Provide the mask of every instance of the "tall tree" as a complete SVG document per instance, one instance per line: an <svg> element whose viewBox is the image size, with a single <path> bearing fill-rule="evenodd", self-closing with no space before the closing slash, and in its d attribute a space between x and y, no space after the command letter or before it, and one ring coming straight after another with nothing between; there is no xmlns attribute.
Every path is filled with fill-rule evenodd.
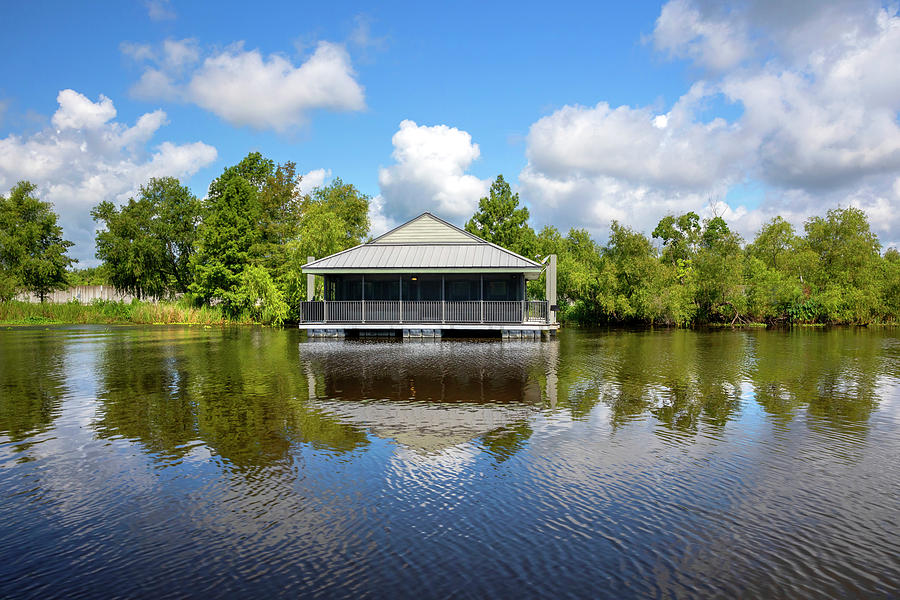
<svg viewBox="0 0 900 600"><path fill-rule="evenodd" d="M772 269L784 269L790 257L791 253L795 251L798 241L798 237L795 232L793 226L784 219L779 216L769 221L760 229L752 243L748 245L747 250L748 254L759 259L768 267Z"/></svg>
<svg viewBox="0 0 900 600"><path fill-rule="evenodd" d="M67 256L67 249L74 244L62 238L63 230L57 223L58 218L50 203L40 201L34 194L36 187L31 182L23 181L13 187L8 198L0 197L0 288L0 294L8 297L20 289L32 292L43 302L47 294L55 290L67 288L67 268L75 261Z"/></svg>
<svg viewBox="0 0 900 600"><path fill-rule="evenodd" d="M824 217L812 217L805 224L807 247L816 259L810 275L810 280L814 287L817 300L831 320L842 322L868 323L880 309L881 261L880 244L876 235L872 232L865 212L854 207L830 209Z"/></svg>
<svg viewBox="0 0 900 600"><path fill-rule="evenodd" d="M250 263L252 255L251 250L260 240L259 223L261 219L261 208L257 197L266 176L259 177L264 160L257 152L246 157L239 165L226 168L222 175L211 183L203 209L203 221L199 231L198 250L193 260L194 280L189 289L207 302L214 298L221 301L225 310L232 314L237 314L247 306L248 298L242 289L243 273Z"/></svg>
<svg viewBox="0 0 900 600"><path fill-rule="evenodd" d="M292 162L287 162L272 169L272 162L259 164L261 170L268 168L270 172L264 178L257 197L259 205L258 239L251 252L253 262L267 269L276 280L282 276L287 260L286 245L297 237L299 233L302 199L299 188L302 177L296 173L296 165ZM244 177L253 183L255 175Z"/></svg>
<svg viewBox="0 0 900 600"><path fill-rule="evenodd" d="M478 209L465 226L465 230L484 239L527 257L533 257L536 247L536 236L533 229L528 224L529 212L526 207L519 208L519 195L512 193L509 185L504 179L502 175L498 175L490 188L489 196L480 199Z"/></svg>
<svg viewBox="0 0 900 600"><path fill-rule="evenodd" d="M699 215L693 212L689 212L677 217L669 215L660 220L657 226L652 233L652 237L663 239L663 259L673 264L677 264L679 260L686 261L692 258L700 241L701 229Z"/></svg>
<svg viewBox="0 0 900 600"><path fill-rule="evenodd" d="M643 234L621 225L617 221L613 221L610 226L609 242L603 250L604 266L603 270L606 276L602 278L605 296L612 315L619 320L646 320L650 314L650 304L658 295L654 287L660 268L653 245Z"/></svg>
<svg viewBox="0 0 900 600"><path fill-rule="evenodd" d="M694 264L696 271L696 301L702 317L713 320L730 317L733 323L742 317L746 310L743 273L744 255L740 236L731 231L724 219L717 216L705 221L700 238L700 248L697 253Z"/></svg>
<svg viewBox="0 0 900 600"><path fill-rule="evenodd" d="M354 185L345 183L337 176L330 184L314 189L310 195L303 201L303 220L308 220L318 214L329 213L341 220L345 233L340 244L342 249L347 248L360 244L368 234L370 226L369 213L370 197L360 192ZM305 230L309 231L309 227L304 225Z"/></svg>
<svg viewBox="0 0 900 600"><path fill-rule="evenodd" d="M200 201L174 177L153 178L141 188L138 199L132 198L120 209L106 200L92 210L93 219L104 224L105 229L98 231L96 238L96 256L103 261L111 283L118 288L139 296L163 296L171 291L186 292L192 279L190 261L194 251L199 221Z"/></svg>
<svg viewBox="0 0 900 600"><path fill-rule="evenodd" d="M290 257L285 276L282 280L288 304L294 309L306 296L306 277L300 274L308 256L322 257L357 245L365 239L369 231L370 223L368 215L370 198L351 184L344 183L340 178L335 178L329 185L315 189L301 201L301 213L298 238L287 246Z"/></svg>
<svg viewBox="0 0 900 600"><path fill-rule="evenodd" d="M890 248L884 253L883 262L883 267L884 273L881 293L883 308L885 312L886 319L896 322L900 319L900 252L895 248Z"/></svg>
<svg viewBox="0 0 900 600"><path fill-rule="evenodd" d="M865 212L858 208L848 207L829 210L825 217L812 217L805 223L806 241L810 250L816 255L819 268L815 274L816 281L822 285L832 282L852 285L857 287L867 284L874 270L874 263L879 259L880 244L876 235L872 232Z"/></svg>

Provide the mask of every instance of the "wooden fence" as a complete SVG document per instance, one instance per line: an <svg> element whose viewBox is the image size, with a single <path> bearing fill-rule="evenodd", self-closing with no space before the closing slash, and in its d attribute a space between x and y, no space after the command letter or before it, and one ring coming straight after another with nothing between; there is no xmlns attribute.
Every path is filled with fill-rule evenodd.
<svg viewBox="0 0 900 600"><path fill-rule="evenodd" d="M84 304L88 304L95 300L123 302L129 303L136 297L120 291L109 285L92 285L90 286L75 286L68 289L53 292L45 296L45 302L52 303L66 303L75 301ZM16 296L16 300L33 303L40 303L40 298L32 293L24 292ZM144 297L143 301L154 303L159 302L156 297Z"/></svg>

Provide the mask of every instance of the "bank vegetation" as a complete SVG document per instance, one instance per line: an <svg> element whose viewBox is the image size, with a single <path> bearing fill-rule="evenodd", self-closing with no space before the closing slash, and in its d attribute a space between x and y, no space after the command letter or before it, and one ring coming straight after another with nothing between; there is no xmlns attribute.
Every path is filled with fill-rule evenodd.
<svg viewBox="0 0 900 600"><path fill-rule="evenodd" d="M304 195L293 163L278 164L254 152L211 182L206 197L200 200L174 177L152 178L124 205L103 201L91 211L98 226L96 245L97 268L76 269L51 204L39 200L34 185L22 181L0 200L0 323L286 323L295 318L307 292L302 267L308 256L322 257L361 243L369 237L369 197L339 178ZM584 325L637 324L662 326L897 323L900 319L900 252L882 247L863 210L841 206L806 220L801 231L779 216L764 224L751 241L743 240L714 209L705 220L693 212L663 216L649 236L614 220L604 244L596 242L585 228L574 228L564 234L551 224L534 231L528 210L499 175L465 229L531 259L544 260L550 253L558 256L558 302L561 321ZM55 289L92 284L111 285L140 299L132 303L96 302L88 305L15 302L16 295L27 290L42 299ZM543 299L544 282L529 282L528 296Z"/></svg>

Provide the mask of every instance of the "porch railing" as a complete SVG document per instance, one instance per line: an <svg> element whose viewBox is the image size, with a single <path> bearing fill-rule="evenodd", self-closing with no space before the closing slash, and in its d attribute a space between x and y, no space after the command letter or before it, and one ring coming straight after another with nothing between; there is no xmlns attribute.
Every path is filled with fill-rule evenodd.
<svg viewBox="0 0 900 600"><path fill-rule="evenodd" d="M313 301L300 303L300 323L391 323L468 324L487 323L491 324L548 323L549 307L547 301L407 301L362 300L358 301Z"/></svg>

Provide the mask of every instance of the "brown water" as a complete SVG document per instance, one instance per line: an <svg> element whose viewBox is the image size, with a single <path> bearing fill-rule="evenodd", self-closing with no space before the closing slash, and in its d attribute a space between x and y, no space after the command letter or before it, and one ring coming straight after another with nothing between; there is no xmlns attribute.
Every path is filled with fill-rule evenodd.
<svg viewBox="0 0 900 600"><path fill-rule="evenodd" d="M0 331L0 597L582 597L898 597L900 570L900 332L873 330L562 332L556 342L381 342L305 341L296 330L68 327Z"/></svg>

